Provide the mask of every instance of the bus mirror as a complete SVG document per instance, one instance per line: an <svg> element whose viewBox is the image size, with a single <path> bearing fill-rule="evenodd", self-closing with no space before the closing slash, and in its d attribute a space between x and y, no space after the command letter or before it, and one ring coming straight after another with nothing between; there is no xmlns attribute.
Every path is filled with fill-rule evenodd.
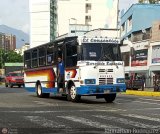
<svg viewBox="0 0 160 134"><path fill-rule="evenodd" d="M77 53L80 54L82 53L82 47L83 46L79 45L77 47Z"/></svg>

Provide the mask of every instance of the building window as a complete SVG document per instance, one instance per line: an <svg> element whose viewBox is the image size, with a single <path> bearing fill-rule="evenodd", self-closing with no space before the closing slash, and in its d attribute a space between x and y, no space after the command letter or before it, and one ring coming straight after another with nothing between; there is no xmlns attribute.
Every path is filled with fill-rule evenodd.
<svg viewBox="0 0 160 134"><path fill-rule="evenodd" d="M87 14L90 9L91 11L91 3L86 3L86 5L85 10L86 8L86 12Z"/></svg>
<svg viewBox="0 0 160 134"><path fill-rule="evenodd" d="M156 45L158 46L153 46L152 51L152 64L160 63L160 45Z"/></svg>
<svg viewBox="0 0 160 134"><path fill-rule="evenodd" d="M85 24L87 24L88 26L89 22L91 22L91 16L85 16Z"/></svg>
<svg viewBox="0 0 160 134"><path fill-rule="evenodd" d="M129 27L132 26L132 17L131 15L128 19L128 23Z"/></svg>
<svg viewBox="0 0 160 134"><path fill-rule="evenodd" d="M125 29L125 23L123 23L121 27L121 28L122 33Z"/></svg>

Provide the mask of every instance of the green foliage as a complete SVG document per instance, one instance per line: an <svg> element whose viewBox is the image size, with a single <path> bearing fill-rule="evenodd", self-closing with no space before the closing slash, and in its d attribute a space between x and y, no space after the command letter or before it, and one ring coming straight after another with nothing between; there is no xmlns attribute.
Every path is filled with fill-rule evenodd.
<svg viewBox="0 0 160 134"><path fill-rule="evenodd" d="M139 0L139 3L144 3L144 0Z"/></svg>
<svg viewBox="0 0 160 134"><path fill-rule="evenodd" d="M150 4L156 4L160 2L160 0L147 0ZM146 0L139 0L139 3L146 3Z"/></svg>
<svg viewBox="0 0 160 134"><path fill-rule="evenodd" d="M12 63L23 62L23 56L20 56L22 55L15 53L17 52L11 51L7 51L7 52L2 49L0 49L0 68L3 68L5 63Z"/></svg>

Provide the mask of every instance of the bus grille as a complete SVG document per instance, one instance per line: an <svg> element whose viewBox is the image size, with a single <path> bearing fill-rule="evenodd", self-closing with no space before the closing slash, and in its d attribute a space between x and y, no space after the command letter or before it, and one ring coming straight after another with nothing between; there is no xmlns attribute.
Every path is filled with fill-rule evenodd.
<svg viewBox="0 0 160 134"><path fill-rule="evenodd" d="M99 72L102 73L113 72L113 69L106 69L108 70L104 69L99 69Z"/></svg>
<svg viewBox="0 0 160 134"><path fill-rule="evenodd" d="M113 78L99 78L99 83L100 85L109 84L113 84Z"/></svg>
<svg viewBox="0 0 160 134"><path fill-rule="evenodd" d="M105 69L99 69L100 74L101 73L105 73Z"/></svg>
<svg viewBox="0 0 160 134"><path fill-rule="evenodd" d="M107 72L113 72L113 69L108 69Z"/></svg>

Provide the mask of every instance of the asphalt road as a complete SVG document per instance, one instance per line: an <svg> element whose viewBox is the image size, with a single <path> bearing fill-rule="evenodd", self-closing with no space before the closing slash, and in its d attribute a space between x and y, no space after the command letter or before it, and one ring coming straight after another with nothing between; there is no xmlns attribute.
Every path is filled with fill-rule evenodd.
<svg viewBox="0 0 160 134"><path fill-rule="evenodd" d="M75 103L67 101L63 98L59 97L53 97L53 95L49 98L37 98L35 94L31 94L27 92L22 88L8 88L0 87L0 133L21 134L57 134L62 133L75 134L82 134L86 133L91 134L126 133L137 133L135 134L144 133L160 133L160 97L149 97L139 96L125 95L119 94L114 102L115 103L107 103L102 99L95 99L95 97L82 97L81 102Z"/></svg>

